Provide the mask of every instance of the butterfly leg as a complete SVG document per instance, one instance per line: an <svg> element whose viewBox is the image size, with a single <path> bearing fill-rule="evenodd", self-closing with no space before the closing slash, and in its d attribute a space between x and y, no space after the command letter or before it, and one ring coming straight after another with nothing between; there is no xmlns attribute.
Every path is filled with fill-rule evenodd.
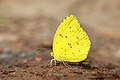
<svg viewBox="0 0 120 80"><path fill-rule="evenodd" d="M54 61L56 67L56 60L55 59L51 59L50 63L49 64L51 67L53 62Z"/></svg>
<svg viewBox="0 0 120 80"><path fill-rule="evenodd" d="M68 67L69 66L66 62L62 61L65 67Z"/></svg>

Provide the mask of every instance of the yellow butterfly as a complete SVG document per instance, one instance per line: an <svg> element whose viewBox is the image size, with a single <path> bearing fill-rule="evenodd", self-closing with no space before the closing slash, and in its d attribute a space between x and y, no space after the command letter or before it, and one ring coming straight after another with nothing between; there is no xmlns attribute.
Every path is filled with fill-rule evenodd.
<svg viewBox="0 0 120 80"><path fill-rule="evenodd" d="M53 52L51 52L51 56L52 56L55 58L51 60L51 64L53 60L61 61L70 62L79 62L85 60L87 58L88 52L89 52L91 43L89 38L85 31L82 28L82 27L76 18L77 17L75 17L73 15L67 16L60 25L57 30L54 37L53 46Z"/></svg>

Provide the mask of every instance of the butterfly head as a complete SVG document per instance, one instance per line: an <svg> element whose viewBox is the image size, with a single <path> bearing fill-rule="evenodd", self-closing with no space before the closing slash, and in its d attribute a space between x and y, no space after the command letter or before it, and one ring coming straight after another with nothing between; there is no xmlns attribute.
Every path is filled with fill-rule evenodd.
<svg viewBox="0 0 120 80"><path fill-rule="evenodd" d="M54 57L54 52L49 53L52 54L50 55Z"/></svg>

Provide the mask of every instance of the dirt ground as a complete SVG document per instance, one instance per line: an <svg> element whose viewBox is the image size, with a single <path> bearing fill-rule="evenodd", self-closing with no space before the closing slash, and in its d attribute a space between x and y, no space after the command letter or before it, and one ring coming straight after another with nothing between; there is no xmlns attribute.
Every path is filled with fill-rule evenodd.
<svg viewBox="0 0 120 80"><path fill-rule="evenodd" d="M120 80L120 16L119 18L120 10L120 1L118 0L114 2L113 0L93 0L89 1L81 0L70 0L62 1L64 0L59 1L53 0L49 1L49 0L40 1L38 0L34 1L30 0L30 1L26 0L22 1L16 0L8 1L10 0L2 1L4 0L0 1L0 80ZM50 52L52 51L52 42L55 31L60 23L66 15L69 15L72 14L76 16L81 23L84 29L88 34L92 43L90 51L88 56L86 60L82 62L78 63L68 63L69 67L65 67L61 62L57 62L57 66L48 66L48 65L50 61L53 57L50 56Z"/></svg>
<svg viewBox="0 0 120 80"><path fill-rule="evenodd" d="M49 53L52 51L48 48L41 48L40 51L36 52L38 51L30 52L24 51L20 53L16 54L11 53L8 51L9 54L13 54L15 56L11 56L11 60L9 57L9 60L5 59L1 60L1 64L0 73L1 77L0 75L1 80L38 80L66 80L64 79L71 80L119 80L120 78L120 69L119 60L118 62L110 57L111 58L107 57L101 56L97 54L97 53L101 52L96 48L100 48L105 44L100 43L96 43L97 46L98 44L100 45L95 48L91 49L91 50L88 57L84 62L78 63L68 63L69 65L70 66L66 67L61 63L58 62L56 67L53 65L52 67L48 66L49 63L52 58ZM119 41L115 41L115 43L110 42L114 40L115 39L109 40L111 39L106 40L106 41L108 45L104 46L104 47L101 51L105 52L104 54L107 54L107 51L104 50L105 47L107 47L109 52L113 51L110 49L109 48L110 45L114 45L118 43L119 43ZM107 39L108 38L102 37L102 39ZM97 37L99 38L101 39L101 37ZM2 53L5 54L5 52ZM104 40L102 41L105 42ZM103 40L99 40L101 41ZM7 61L4 61L5 60Z"/></svg>

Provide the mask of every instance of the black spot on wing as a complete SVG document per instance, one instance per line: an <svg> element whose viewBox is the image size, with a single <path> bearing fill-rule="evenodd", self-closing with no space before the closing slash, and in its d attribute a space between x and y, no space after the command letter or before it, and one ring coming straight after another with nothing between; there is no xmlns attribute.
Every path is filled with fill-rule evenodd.
<svg viewBox="0 0 120 80"><path fill-rule="evenodd" d="M68 43L68 44L70 47L71 49L72 47L71 43Z"/></svg>
<svg viewBox="0 0 120 80"><path fill-rule="evenodd" d="M62 33L61 35L60 33L59 36L63 37Z"/></svg>
<svg viewBox="0 0 120 80"><path fill-rule="evenodd" d="M78 45L79 45L78 41L77 44Z"/></svg>
<svg viewBox="0 0 120 80"><path fill-rule="evenodd" d="M72 44L68 43L69 46Z"/></svg>
<svg viewBox="0 0 120 80"><path fill-rule="evenodd" d="M76 38L79 40L79 39L78 35Z"/></svg>
<svg viewBox="0 0 120 80"><path fill-rule="evenodd" d="M68 36L65 36L65 38L68 38Z"/></svg>

